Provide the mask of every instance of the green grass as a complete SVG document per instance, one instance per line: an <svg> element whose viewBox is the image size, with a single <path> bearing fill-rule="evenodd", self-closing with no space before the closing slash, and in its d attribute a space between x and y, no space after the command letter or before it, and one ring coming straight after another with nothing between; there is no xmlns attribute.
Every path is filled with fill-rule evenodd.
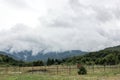
<svg viewBox="0 0 120 80"><path fill-rule="evenodd" d="M103 66L102 68L95 67L94 69L94 73L92 68L87 68L88 74L86 75L78 75L77 73L77 69L71 69L71 74L68 73L68 70L60 70L62 69L58 70L61 71L57 74L53 74L52 72L48 73L32 73L34 74L30 73L15 74L11 74L3 73L5 74L0 74L0 80L119 80L120 78L120 69L118 68L111 68L107 67L105 71L104 70ZM24 68L20 69L23 70L25 72L30 69L32 68L30 67L31 68L27 67L26 68L22 69ZM55 67L57 66L51 66L51 68ZM12 70L12 68L9 68L9 70ZM52 71L54 70L50 70L49 69L47 70ZM35 68L38 69L38 67ZM61 67L63 66L58 66ZM48 68L50 68L49 66ZM13 70L14 72L14 69Z"/></svg>
<svg viewBox="0 0 120 80"><path fill-rule="evenodd" d="M106 76L100 75L99 76L93 75L78 75L74 76L66 75L68 76L63 75L65 76L61 75L46 75L32 74L23 74L19 75L3 75L5 76L1 75L0 76L0 80L102 80L100 79L109 80L119 80L120 79L120 75L110 75Z"/></svg>

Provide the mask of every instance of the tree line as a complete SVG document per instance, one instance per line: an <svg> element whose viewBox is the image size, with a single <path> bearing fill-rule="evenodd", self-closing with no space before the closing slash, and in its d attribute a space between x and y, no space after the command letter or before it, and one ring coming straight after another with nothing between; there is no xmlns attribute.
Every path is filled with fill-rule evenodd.
<svg viewBox="0 0 120 80"><path fill-rule="evenodd" d="M11 57L8 57L10 56L0 54L0 66L46 66L44 65L48 66L53 65L58 65L64 62L62 61L64 60L56 59L52 59L48 58L47 61L38 60L36 61L27 62L20 60L16 60Z"/></svg>

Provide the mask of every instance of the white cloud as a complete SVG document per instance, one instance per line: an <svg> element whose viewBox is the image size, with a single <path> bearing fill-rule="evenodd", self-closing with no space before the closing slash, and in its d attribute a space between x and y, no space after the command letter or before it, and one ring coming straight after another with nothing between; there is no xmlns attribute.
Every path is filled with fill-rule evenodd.
<svg viewBox="0 0 120 80"><path fill-rule="evenodd" d="M27 2L24 0L2 0L5 2L9 5L14 6L12 7L24 8L28 7Z"/></svg>
<svg viewBox="0 0 120 80"><path fill-rule="evenodd" d="M120 37L119 39L120 33L120 7L119 5L120 1L118 0L66 0L33 0L1 0L0 3L0 14L0 50L12 49L10 50L12 51L33 50L34 54L44 49L48 51L71 50L76 49L87 51L99 50L104 48L106 47L118 45L120 44Z"/></svg>

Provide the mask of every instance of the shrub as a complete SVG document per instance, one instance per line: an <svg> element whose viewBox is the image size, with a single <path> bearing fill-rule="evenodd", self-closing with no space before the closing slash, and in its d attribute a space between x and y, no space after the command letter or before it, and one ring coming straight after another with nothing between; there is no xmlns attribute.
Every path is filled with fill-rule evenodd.
<svg viewBox="0 0 120 80"><path fill-rule="evenodd" d="M79 75L83 75L87 74L87 71L84 66L81 66L79 69L78 73Z"/></svg>

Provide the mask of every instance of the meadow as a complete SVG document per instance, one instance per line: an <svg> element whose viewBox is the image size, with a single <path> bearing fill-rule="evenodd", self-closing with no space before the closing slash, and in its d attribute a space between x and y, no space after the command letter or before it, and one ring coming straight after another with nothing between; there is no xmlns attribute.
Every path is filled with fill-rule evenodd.
<svg viewBox="0 0 120 80"><path fill-rule="evenodd" d="M78 75L77 72L78 70L76 66L70 66L61 65L57 66L46 66L30 67L0 67L0 80L120 80L120 67L119 65L113 66L102 66L98 65L92 66L85 66L87 70L87 75Z"/></svg>

